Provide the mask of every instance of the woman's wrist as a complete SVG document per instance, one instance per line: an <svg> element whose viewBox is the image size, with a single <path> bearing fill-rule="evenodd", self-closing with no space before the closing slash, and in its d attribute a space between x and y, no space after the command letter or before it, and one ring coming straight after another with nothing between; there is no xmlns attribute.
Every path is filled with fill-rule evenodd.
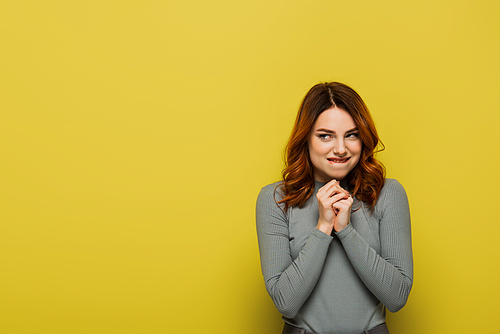
<svg viewBox="0 0 500 334"><path fill-rule="evenodd" d="M332 225L324 224L322 224L319 220L318 223L316 227L319 230L328 235L331 235L333 231L333 227Z"/></svg>

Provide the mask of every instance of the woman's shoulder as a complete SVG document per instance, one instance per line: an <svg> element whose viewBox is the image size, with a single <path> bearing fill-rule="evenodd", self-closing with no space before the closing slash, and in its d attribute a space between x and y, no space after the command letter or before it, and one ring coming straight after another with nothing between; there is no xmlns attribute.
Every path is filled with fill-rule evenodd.
<svg viewBox="0 0 500 334"><path fill-rule="evenodd" d="M273 198L273 200L276 198L280 200L282 197L282 187L283 181L279 181L267 185L261 188L259 195L259 198Z"/></svg>
<svg viewBox="0 0 500 334"><path fill-rule="evenodd" d="M386 178L384 182L384 186L382 187L382 191L405 191L405 189L401 183L397 180L395 179Z"/></svg>
<svg viewBox="0 0 500 334"><path fill-rule="evenodd" d="M385 178L384 183L382 190L382 191L386 191L403 190L404 192L404 188L398 180L390 178Z"/></svg>
<svg viewBox="0 0 500 334"><path fill-rule="evenodd" d="M264 186L261 189L261 191L264 190L272 189L274 192L274 189L278 188L283 185L283 181L277 181Z"/></svg>
<svg viewBox="0 0 500 334"><path fill-rule="evenodd" d="M386 178L382 189L379 195L376 205L376 209L385 209L388 205L399 202L406 202L408 201L405 189L399 181L395 179L390 178Z"/></svg>
<svg viewBox="0 0 500 334"><path fill-rule="evenodd" d="M282 185L282 181L278 182L272 183L261 188L260 192L257 198L257 204L256 202L257 211L266 212L274 212L286 218L286 210L284 210L284 203L278 203L283 199L282 190L281 192Z"/></svg>

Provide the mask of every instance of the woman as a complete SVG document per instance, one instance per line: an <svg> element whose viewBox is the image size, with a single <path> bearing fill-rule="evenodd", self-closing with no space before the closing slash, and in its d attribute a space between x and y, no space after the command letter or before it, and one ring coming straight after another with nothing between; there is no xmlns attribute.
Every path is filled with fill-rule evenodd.
<svg viewBox="0 0 500 334"><path fill-rule="evenodd" d="M395 179L385 179L385 168L373 157L379 141L373 121L361 97L352 89L344 84L333 82L313 86L303 100L286 150L286 163L282 181L263 187L258 197L256 216L261 264L267 290L285 322L283 333L389 333L385 323L386 308L395 313L405 305L412 286L413 270L409 205L404 189Z"/></svg>

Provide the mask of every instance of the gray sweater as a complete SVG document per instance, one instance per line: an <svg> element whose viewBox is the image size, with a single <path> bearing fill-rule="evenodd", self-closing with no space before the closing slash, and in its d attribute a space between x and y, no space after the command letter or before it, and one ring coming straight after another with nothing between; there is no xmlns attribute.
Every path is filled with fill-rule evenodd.
<svg viewBox="0 0 500 334"><path fill-rule="evenodd" d="M292 207L285 213L282 206L275 203L281 199L280 183L275 183L262 188L257 200L256 218L261 264L267 290L277 308L287 323L315 333L358 333L385 322L385 307L394 313L405 305L412 286L413 270L409 206L405 191L399 182L393 179L387 179L372 213L365 203L354 200L350 224L338 233L327 235L316 228L319 216L316 193L324 184L316 181L314 194L302 208Z"/></svg>

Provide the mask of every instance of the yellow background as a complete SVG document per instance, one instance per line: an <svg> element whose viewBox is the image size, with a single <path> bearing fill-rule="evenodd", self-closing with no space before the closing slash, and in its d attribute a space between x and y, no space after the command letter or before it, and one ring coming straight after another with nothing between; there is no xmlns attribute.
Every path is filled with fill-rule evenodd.
<svg viewBox="0 0 500 334"><path fill-rule="evenodd" d="M280 333L282 322L265 290L260 270L254 219L255 199L261 187L279 179L284 148L301 98L312 85L321 81L341 81L355 88L369 105L387 150L379 156L387 167L389 177L397 178L406 188L411 206L415 268L414 286L406 308L387 317L392 333L457 333L498 331L499 290L498 147L500 72L500 7L496 1L280 1L276 0L238 1L9 1L0 5L0 333L195 333L202 326L205 333Z"/></svg>

